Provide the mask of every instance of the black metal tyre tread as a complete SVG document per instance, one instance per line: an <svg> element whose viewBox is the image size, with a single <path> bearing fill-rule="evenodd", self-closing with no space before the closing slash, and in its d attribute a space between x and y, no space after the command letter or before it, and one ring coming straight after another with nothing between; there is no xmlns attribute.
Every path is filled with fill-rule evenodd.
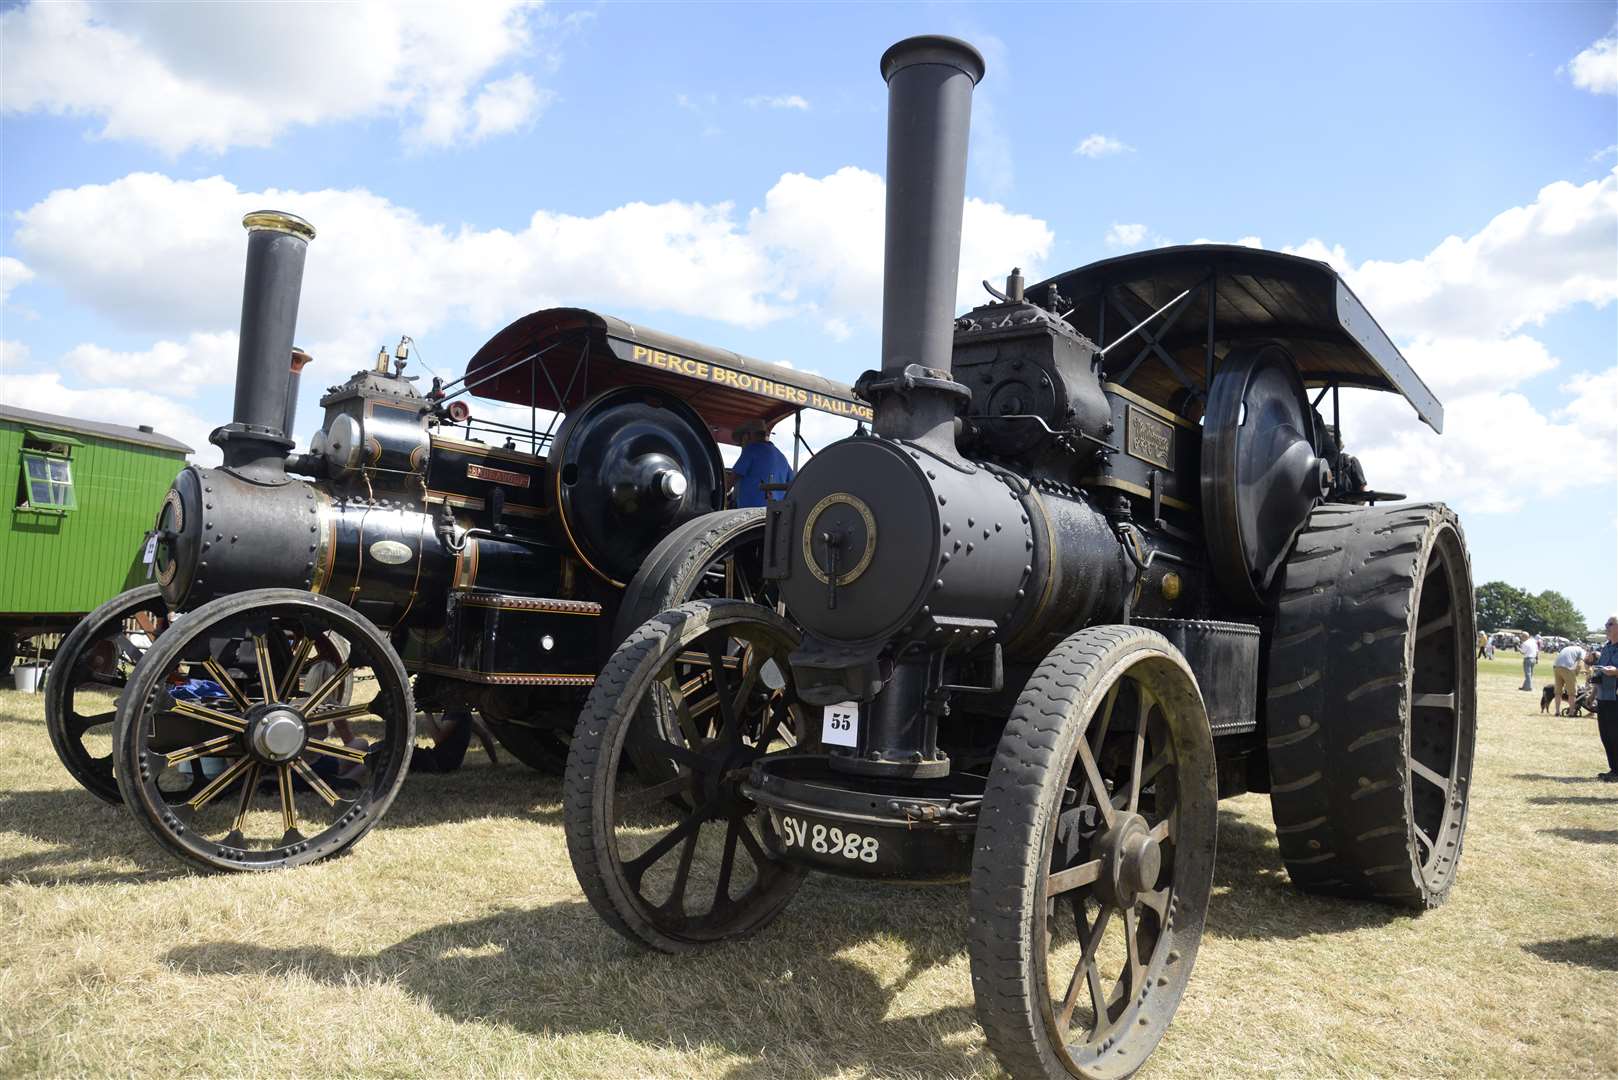
<svg viewBox="0 0 1618 1080"><path fill-rule="evenodd" d="M612 843L605 786L594 782L598 771L616 767L634 717L623 710L639 701L641 685L659 670L663 656L684 627L701 628L740 615L786 623L774 611L737 600L698 600L658 614L640 626L617 649L596 680L580 716L569 754L563 790L564 828L570 859L587 900L607 924L632 942L672 954L701 950L701 944L667 936L635 913L637 907L610 869ZM741 936L757 931L774 919L789 902L795 890L787 888L772 906L760 910Z"/></svg>
<svg viewBox="0 0 1618 1080"><path fill-rule="evenodd" d="M752 529L764 529L765 508L739 508L704 514L685 523L666 536L650 553L625 590L614 625L613 641L620 644L647 620L658 613L688 601L697 576L713 557L713 553L740 535Z"/></svg>
<svg viewBox="0 0 1618 1080"><path fill-rule="evenodd" d="M1293 883L1305 891L1381 901L1424 910L1445 901L1459 862L1476 729L1475 676L1469 657L1475 634L1471 566L1457 516L1441 503L1402 503L1375 507L1321 506L1314 511L1277 579L1275 623L1269 651L1265 711L1272 808L1281 854ZM1458 754L1454 778L1460 798L1452 853L1433 881L1424 875L1416 839L1408 756L1412 734L1412 669L1422 583L1435 547L1448 532L1458 546L1462 589L1452 590L1451 614L1466 650L1456 675Z"/></svg>
<svg viewBox="0 0 1618 1080"><path fill-rule="evenodd" d="M332 599L297 589L271 588L223 596L185 613L191 625L226 618L262 606L289 602L322 607L351 620L362 631L373 635L378 657L392 664L405 696L404 707L409 721L406 745L414 742L414 699L410 679L387 637L358 612ZM133 757L128 721L131 706L146 699L156 681L187 642L185 633L165 633L144 656L132 676L117 723L118 757ZM374 827L394 801L409 770L409 747L404 747L402 764L388 789L372 805L373 809L363 827L337 843L326 846L308 845L302 852L276 862L257 863L239 869L262 872L293 867L345 854ZM117 773L123 800L134 818L164 849L185 862L212 872L221 872L224 867L201 857L178 843L151 815L162 810L147 807L138 785L123 771Z"/></svg>
<svg viewBox="0 0 1618 1080"><path fill-rule="evenodd" d="M1013 1078L1058 1078L1072 1076L1052 1050L1043 1011L1026 974L1034 948L1029 900L1034 892L1051 789L1066 784L1064 763L1081 731L1070 719L1088 685L1130 653L1157 652L1180 656L1163 635L1138 626L1111 625L1088 628L1068 637L1047 654L1023 689L1002 734L991 770L974 839L974 856L969 895L968 945L977 1018L999 1063ZM1183 951L1187 976L1194 962L1204 910L1181 915L1188 939ZM1208 779L1212 811L1212 752L1210 735Z"/></svg>
<svg viewBox="0 0 1618 1080"><path fill-rule="evenodd" d="M160 586L151 584L135 588L108 600L78 622L58 648L51 672L56 673L58 664L64 664L62 677L48 677L45 692L45 709L47 730L53 747L60 761L77 782L93 795L111 804L121 804L123 800L116 781L86 770L66 730L68 707L67 695L71 693L72 684L65 676L75 663L78 654L92 637L114 616L155 602L162 604Z"/></svg>

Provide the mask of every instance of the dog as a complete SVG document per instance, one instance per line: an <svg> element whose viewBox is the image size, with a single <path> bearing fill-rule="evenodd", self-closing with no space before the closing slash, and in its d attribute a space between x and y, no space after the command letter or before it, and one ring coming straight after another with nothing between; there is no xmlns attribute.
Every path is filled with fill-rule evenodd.
<svg viewBox="0 0 1618 1080"><path fill-rule="evenodd" d="M1577 689L1570 707L1569 715L1576 718L1585 712L1593 714L1596 710L1594 688L1588 684ZM1556 699L1554 685L1548 685L1543 688L1540 706L1542 714L1549 714L1552 704Z"/></svg>

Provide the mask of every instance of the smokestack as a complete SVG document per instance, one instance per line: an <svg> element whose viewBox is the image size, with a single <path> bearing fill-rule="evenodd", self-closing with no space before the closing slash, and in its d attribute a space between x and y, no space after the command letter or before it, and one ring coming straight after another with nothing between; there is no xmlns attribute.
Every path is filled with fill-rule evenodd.
<svg viewBox="0 0 1618 1080"><path fill-rule="evenodd" d="M249 234L232 423L216 431L210 438L223 448L226 467L272 483L282 474L281 462L292 443L286 430L291 357L306 251L316 232L306 220L280 211L258 211L247 214L242 221Z"/></svg>
<svg viewBox="0 0 1618 1080"><path fill-rule="evenodd" d="M966 42L944 36L919 36L894 44L882 57L881 70L889 90L882 366L885 372L899 372L912 363L946 373L950 370L960 250L972 92L986 71L982 55Z"/></svg>

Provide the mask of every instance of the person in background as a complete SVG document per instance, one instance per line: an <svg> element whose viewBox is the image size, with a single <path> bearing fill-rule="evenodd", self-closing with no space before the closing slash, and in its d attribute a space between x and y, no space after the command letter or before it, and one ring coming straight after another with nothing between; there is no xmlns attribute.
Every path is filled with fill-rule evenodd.
<svg viewBox="0 0 1618 1080"><path fill-rule="evenodd" d="M1477 658L1482 660L1486 656L1488 641L1488 635L1480 630L1477 637L1478 653Z"/></svg>
<svg viewBox="0 0 1618 1080"><path fill-rule="evenodd" d="M1486 647L1486 658L1490 661L1494 660L1495 656L1496 647L1493 635L1490 635L1487 640Z"/></svg>
<svg viewBox="0 0 1618 1080"><path fill-rule="evenodd" d="M1518 689L1530 692L1533 688L1531 680L1533 672L1536 665L1539 649L1538 638L1534 635L1530 634L1525 636L1520 645L1523 660L1524 684Z"/></svg>
<svg viewBox="0 0 1618 1080"><path fill-rule="evenodd" d="M793 470L782 453L769 440L768 428L759 420L748 420L737 426L735 436L742 450L732 470L734 482L732 503L736 507L763 507L771 497L780 498L782 493L765 492L763 484L789 484L793 477Z"/></svg>
<svg viewBox="0 0 1618 1080"><path fill-rule="evenodd" d="M1556 716L1562 716L1565 703L1568 715L1572 715L1572 707L1578 693L1578 675L1580 667L1588 653L1582 645L1570 644L1558 652L1553 662L1553 699Z"/></svg>
<svg viewBox="0 0 1618 1080"><path fill-rule="evenodd" d="M1606 641L1597 654L1592 666L1591 679L1597 682L1596 703L1599 734L1606 754L1608 771L1599 776L1605 782L1618 782L1618 614L1607 618L1605 625Z"/></svg>

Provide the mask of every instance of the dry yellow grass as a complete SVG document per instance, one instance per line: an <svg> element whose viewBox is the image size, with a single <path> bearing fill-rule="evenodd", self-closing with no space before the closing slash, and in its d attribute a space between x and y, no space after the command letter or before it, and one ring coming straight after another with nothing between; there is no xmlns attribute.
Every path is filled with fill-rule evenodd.
<svg viewBox="0 0 1618 1080"><path fill-rule="evenodd" d="M194 876L157 850L123 811L78 791L54 759L42 726L40 699L0 692L0 1074L465 1075L585 1077L986 1076L998 1072L972 1017L961 887L907 890L812 878L778 923L756 938L692 959L641 954L601 925L578 891L565 853L556 781L473 754L460 774L411 778L387 819L346 858L290 872L252 877ZM1482 731L1467 848L1451 903L1419 918L1372 906L1304 898L1286 886L1264 797L1222 803L1216 893L1190 994L1144 1076L1618 1075L1618 787L1594 782L1600 754L1593 721L1546 719L1500 661L1482 680Z"/></svg>

